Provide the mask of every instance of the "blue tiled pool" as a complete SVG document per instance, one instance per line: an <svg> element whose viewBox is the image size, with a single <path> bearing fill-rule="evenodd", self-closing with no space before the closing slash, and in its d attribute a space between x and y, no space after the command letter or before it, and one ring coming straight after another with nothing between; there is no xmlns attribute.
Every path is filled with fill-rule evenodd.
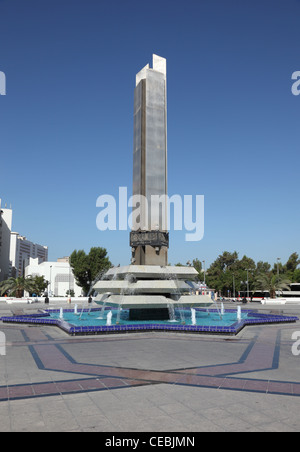
<svg viewBox="0 0 300 452"><path fill-rule="evenodd" d="M237 320L237 313L236 309L226 309L224 316L220 319L219 312L215 309L206 310L200 309L196 309L196 325L192 325L191 314L191 310L175 310L175 321L130 321L128 318L128 311L122 311L119 323L117 325L117 309L113 308L108 308L102 313L100 308L95 308L91 310L86 309L75 314L73 309L65 309L63 312L63 319L60 318L60 310L46 310L36 314L0 318L2 322L50 325L58 326L70 335L79 335L132 332L139 331L151 331L156 330L161 331L235 335L246 326L250 325L295 322L300 319L296 317L279 315L258 313L251 310L242 310L241 320ZM112 311L112 320L111 325L107 325L107 313ZM99 318L103 314L103 319Z"/></svg>
<svg viewBox="0 0 300 452"><path fill-rule="evenodd" d="M65 321L75 326L106 326L108 312L112 311L112 325L117 325L117 310L112 310L110 309L105 311L101 318L101 312L97 311L86 311L81 315L80 310L76 316L73 311L64 311L63 317ZM196 310L196 321L198 326L208 325L209 326L220 326L227 327L231 326L237 322L237 315L236 311L228 311L223 315L221 319L217 311ZM191 315L191 311L187 309L180 312L176 308L175 313L175 321L159 321L155 320L156 324L169 326L181 323L183 318L185 325L192 325ZM129 310L121 310L120 325L131 325L133 322L129 320ZM60 312L49 312L51 318L55 319L59 319ZM134 321L135 324L142 324L148 325L153 323L153 321ZM242 319L247 319L249 314L245 311L242 315Z"/></svg>

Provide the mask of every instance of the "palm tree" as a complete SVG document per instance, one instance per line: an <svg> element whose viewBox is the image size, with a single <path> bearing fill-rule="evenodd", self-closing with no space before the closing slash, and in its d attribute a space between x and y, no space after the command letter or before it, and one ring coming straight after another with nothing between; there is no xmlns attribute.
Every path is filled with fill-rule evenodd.
<svg viewBox="0 0 300 452"><path fill-rule="evenodd" d="M31 278L18 277L16 278L10 278L0 283L0 291L1 295L5 294L6 293L10 296L15 296L20 299L23 295L24 291L31 292L34 290L34 280Z"/></svg>
<svg viewBox="0 0 300 452"><path fill-rule="evenodd" d="M283 276L274 275L271 273L267 273L269 274L262 274L257 277L254 283L254 287L253 290L256 291L268 291L270 294L271 299L276 297L276 291L288 290L292 290L290 288L291 281L287 279L282 277Z"/></svg>

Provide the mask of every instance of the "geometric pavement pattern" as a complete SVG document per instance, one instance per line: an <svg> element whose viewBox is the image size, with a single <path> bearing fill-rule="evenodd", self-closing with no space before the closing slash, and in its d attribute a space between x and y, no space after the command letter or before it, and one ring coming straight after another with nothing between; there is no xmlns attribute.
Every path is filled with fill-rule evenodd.
<svg viewBox="0 0 300 452"><path fill-rule="evenodd" d="M263 328L259 334L249 345L246 350L237 362L210 366L202 366L186 369L175 369L164 371L145 369L134 369L122 367L91 364L76 361L64 350L63 346L50 338L38 328L32 328L22 332L32 356L38 369L70 373L70 380L44 381L33 383L0 386L0 402L9 400L26 399L56 395L111 390L139 386L162 384L182 385L189 386L261 393L278 394L292 396L300 396L300 383L239 377L234 375L274 369L278 369L280 349L280 330L276 328ZM80 374L85 375L81 378L77 378ZM76 379L71 377L76 374ZM145 332L143 338L147 337Z"/></svg>

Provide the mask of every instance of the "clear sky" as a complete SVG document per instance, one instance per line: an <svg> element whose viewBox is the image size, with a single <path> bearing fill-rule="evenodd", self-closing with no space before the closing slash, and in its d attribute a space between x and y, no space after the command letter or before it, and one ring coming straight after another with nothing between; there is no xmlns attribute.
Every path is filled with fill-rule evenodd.
<svg viewBox="0 0 300 452"><path fill-rule="evenodd" d="M170 232L169 261L174 264L198 258L210 264L224 251L238 251L241 258L245 254L257 261L265 260L274 263L279 256L284 263L292 252L300 252L299 240L300 98L292 95L292 73L300 70L300 0L294 0L127 0L0 0L0 70L7 75L7 95L0 97L0 196L3 202L13 206L13 229L34 242L49 246L49 260L70 254L75 248L88 250L93 246L106 247L113 264L128 265L130 258L129 231L99 231L96 227L96 199L103 194L117 195L119 186L127 186L130 194L132 185L133 115L133 94L136 73L147 64L155 53L168 59L168 194L205 195L205 236L201 242L184 242L184 232Z"/></svg>

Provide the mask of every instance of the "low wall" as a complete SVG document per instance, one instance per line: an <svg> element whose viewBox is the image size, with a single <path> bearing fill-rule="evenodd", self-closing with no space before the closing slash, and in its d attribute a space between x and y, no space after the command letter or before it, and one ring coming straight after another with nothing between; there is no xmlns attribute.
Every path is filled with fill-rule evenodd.
<svg viewBox="0 0 300 452"><path fill-rule="evenodd" d="M4 302L8 304L25 304L44 303L45 299L45 297L27 297L23 298L5 297L0 297L0 302ZM89 298L85 297L77 297L79 298L72 297L71 299L71 303L69 302L70 298L68 297L52 297L50 298L49 299L49 304L53 304L58 305L62 303L66 304L70 303L71 305L78 304L79 306L83 304L87 304Z"/></svg>
<svg viewBox="0 0 300 452"><path fill-rule="evenodd" d="M270 299L272 298L266 299L261 301L261 304L266 305L276 305L295 304L300 304L300 297L290 297L286 298L278 298Z"/></svg>

